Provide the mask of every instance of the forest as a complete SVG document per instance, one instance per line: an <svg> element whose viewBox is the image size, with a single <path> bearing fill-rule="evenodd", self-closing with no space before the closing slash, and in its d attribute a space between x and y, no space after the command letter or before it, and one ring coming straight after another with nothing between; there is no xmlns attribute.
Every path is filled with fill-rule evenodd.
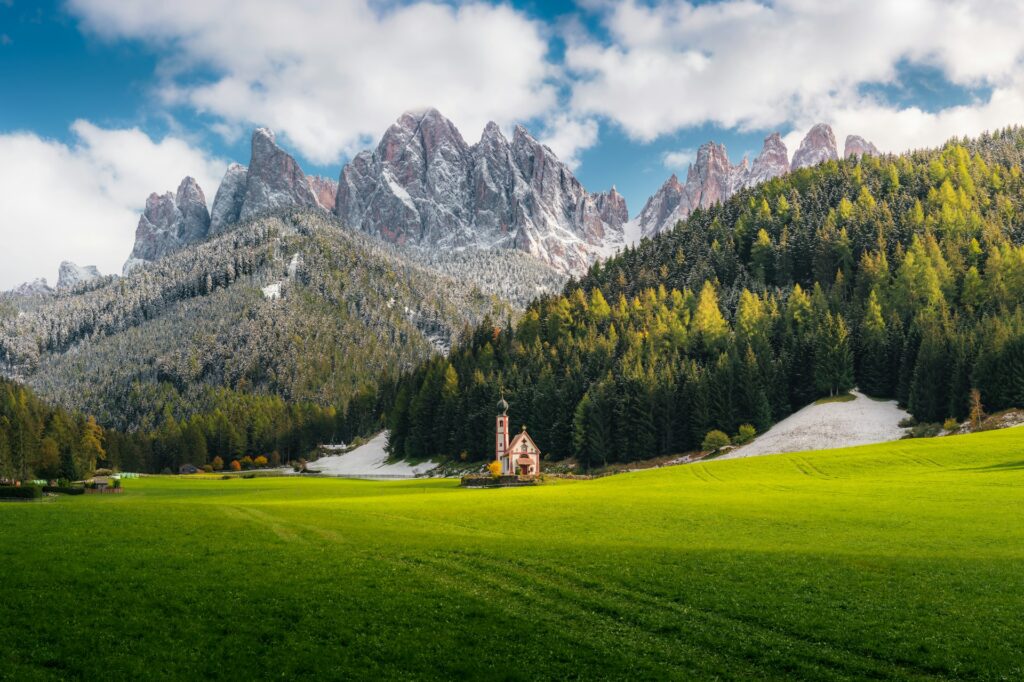
<svg viewBox="0 0 1024 682"><path fill-rule="evenodd" d="M181 464L189 463L218 470L230 468L236 460L239 467L259 461L266 465L279 465L308 455L319 443L341 442L374 429L380 408L375 402L376 392L364 392L355 397L344 412L311 403L288 404L279 397L250 395L219 389L211 399L217 407L179 421L168 409L154 429L125 432L101 426L94 417L48 405L26 386L0 378L0 480L48 479L77 480L92 473L98 467L123 471L146 472L176 471Z"/></svg>
<svg viewBox="0 0 1024 682"><path fill-rule="evenodd" d="M857 388L876 398L895 398L923 423L968 416L973 390L988 411L1024 404L1024 249L1021 245L1024 192L1021 170L1024 130L1012 127L972 140L954 140L939 150L829 162L775 179L680 221L672 232L645 241L594 267L579 282L570 281L561 295L537 299L515 325L486 320L447 357L435 357L400 379L388 417L393 455L417 458L440 455L478 460L492 455L493 406L503 390L514 422L525 424L550 459L575 456L584 467L696 450L711 429L734 434L747 423L759 431L811 401Z"/></svg>

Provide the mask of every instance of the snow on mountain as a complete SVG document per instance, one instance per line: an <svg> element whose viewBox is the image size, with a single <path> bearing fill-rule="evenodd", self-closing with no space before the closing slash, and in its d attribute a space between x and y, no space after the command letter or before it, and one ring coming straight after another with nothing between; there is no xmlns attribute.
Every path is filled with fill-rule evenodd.
<svg viewBox="0 0 1024 682"><path fill-rule="evenodd" d="M57 285L57 289L69 289L81 284L89 282L102 276L96 265L81 266L69 261L64 261L60 263Z"/></svg>
<svg viewBox="0 0 1024 682"><path fill-rule="evenodd" d="M53 295L53 290L48 284L46 278L37 278L29 282L25 282L4 293L18 297L43 297Z"/></svg>
<svg viewBox="0 0 1024 682"><path fill-rule="evenodd" d="M361 152L341 171L335 212L344 223L394 243L426 249L494 248L519 250L531 254L562 272L579 274L604 252L608 244L623 244L622 226L629 218L624 199L614 190L600 194L589 193L550 149L539 142L523 126L516 126L510 142L494 122L487 124L478 143L469 146L455 125L435 109L404 113L384 134L375 150Z"/></svg>

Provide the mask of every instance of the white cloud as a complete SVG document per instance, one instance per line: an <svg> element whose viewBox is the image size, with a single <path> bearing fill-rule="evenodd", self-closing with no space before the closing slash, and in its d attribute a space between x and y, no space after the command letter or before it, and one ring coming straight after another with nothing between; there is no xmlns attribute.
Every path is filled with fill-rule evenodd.
<svg viewBox="0 0 1024 682"><path fill-rule="evenodd" d="M665 152L662 156L663 165L668 169L675 171L686 170L696 157L696 151L692 149L682 149Z"/></svg>
<svg viewBox="0 0 1024 682"><path fill-rule="evenodd" d="M898 149L939 142L953 134L1014 122L1010 103L1019 100L1019 75L1024 54L1024 4L1014 1L970 3L941 0L835 0L826 3L809 0L781 0L767 5L744 0L704 4L668 0L654 3L607 3L601 17L610 38L605 41L575 32L568 36L566 66L572 77L570 110L577 116L603 116L619 124L634 140L649 141L667 133L707 123L745 130L795 126L802 131L815 120L829 121L874 140L880 147ZM991 100L930 114L914 109L903 110L861 96L863 83L897 83L901 64L926 65L940 70L951 84L996 88Z"/></svg>
<svg viewBox="0 0 1024 682"><path fill-rule="evenodd" d="M472 139L490 119L504 126L550 113L556 106L555 68L547 60L548 45L544 26L507 7L479 3L460 6L422 2L400 7L361 0L334 2L310 0L284 3L273 0L199 0L176 2L161 0L70 0L70 9L82 18L87 28L107 38L143 39L167 46L172 54L162 65L164 101L185 104L221 119L217 130L229 136L234 129L260 124L274 128L303 156L317 163L333 163L376 139L403 111L432 105L451 118ZM202 70L218 74L212 81L197 84L195 74Z"/></svg>
<svg viewBox="0 0 1024 682"><path fill-rule="evenodd" d="M173 191L186 174L195 177L211 201L226 164L171 136L156 142L138 129L103 129L81 119L72 125L75 143L68 145L25 132L0 135L0 227L7 254L18 254L0 269L0 291L44 275L53 286L60 260L72 260L81 265L96 264L103 273L119 272L131 249L138 217L151 191Z"/></svg>
<svg viewBox="0 0 1024 682"><path fill-rule="evenodd" d="M548 119L546 123L542 142L553 150L562 162L574 170L579 164L579 153L597 143L599 131L598 123L592 119L579 119L560 113Z"/></svg>

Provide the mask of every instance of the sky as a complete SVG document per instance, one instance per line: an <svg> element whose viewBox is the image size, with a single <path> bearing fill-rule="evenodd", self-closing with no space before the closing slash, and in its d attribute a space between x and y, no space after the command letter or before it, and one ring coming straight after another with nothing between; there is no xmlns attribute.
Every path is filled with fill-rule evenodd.
<svg viewBox="0 0 1024 682"><path fill-rule="evenodd" d="M821 121L833 125L840 149L847 134L859 134L889 153L938 145L951 138L1024 122L1024 4L1016 0L871 0L687 1L681 0L461 2L380 0L56 0L50 1L0 0L0 291L40 276L54 284L60 260L97 265L103 273L118 272L130 251L139 214L149 193L173 191L186 174L196 178L211 203L227 163L248 161L249 134L257 126L269 126L306 171L335 178L354 153L374 145L386 128L405 111L433 105L453 121L472 144L490 119L508 130L520 122L554 150L592 192L618 186L633 216L672 172L684 176L698 146L710 140L725 144L733 161L756 156L766 135L779 130L792 155L809 126Z"/></svg>

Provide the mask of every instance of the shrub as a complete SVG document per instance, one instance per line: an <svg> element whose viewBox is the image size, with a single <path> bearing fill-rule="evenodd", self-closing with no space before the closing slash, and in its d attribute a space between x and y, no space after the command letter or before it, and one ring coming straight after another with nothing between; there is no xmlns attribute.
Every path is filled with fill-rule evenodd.
<svg viewBox="0 0 1024 682"><path fill-rule="evenodd" d="M207 465L203 465L202 470L206 473L212 473L214 469L213 468L210 464L205 464Z"/></svg>
<svg viewBox="0 0 1024 682"><path fill-rule="evenodd" d="M42 497L42 488L34 486L5 486L0 488L0 498L9 499L33 499Z"/></svg>
<svg viewBox="0 0 1024 682"><path fill-rule="evenodd" d="M950 416L943 424L943 429L946 431L953 431L959 428L959 422L954 418Z"/></svg>
<svg viewBox="0 0 1024 682"><path fill-rule="evenodd" d="M264 468L268 466L269 462L268 457L261 455L256 457L253 461L253 465L258 468Z"/></svg>
<svg viewBox="0 0 1024 682"><path fill-rule="evenodd" d="M750 442L755 436L757 432L754 426L750 424L744 424L739 427L737 435L733 439L733 444L740 445Z"/></svg>
<svg viewBox="0 0 1024 682"><path fill-rule="evenodd" d="M242 459L240 464L242 468L247 469L251 469L253 466L253 460L250 456L246 455Z"/></svg>
<svg viewBox="0 0 1024 682"><path fill-rule="evenodd" d="M918 423L916 419L912 416L908 416L900 421L898 424L899 427L904 428L910 428L916 426Z"/></svg>
<svg viewBox="0 0 1024 682"><path fill-rule="evenodd" d="M934 423L916 423L904 437L905 438L928 438L938 436L942 429L942 425L936 422Z"/></svg>
<svg viewBox="0 0 1024 682"><path fill-rule="evenodd" d="M492 460L487 466L488 471L493 478L498 478L501 474L502 467L500 461L496 460Z"/></svg>
<svg viewBox="0 0 1024 682"><path fill-rule="evenodd" d="M214 471L222 471L224 467L224 460L219 456L215 456L211 463L211 466Z"/></svg>
<svg viewBox="0 0 1024 682"><path fill-rule="evenodd" d="M236 459L231 462L230 466L231 470L236 472L241 471L242 466L238 459Z"/></svg>
<svg viewBox="0 0 1024 682"><path fill-rule="evenodd" d="M731 444L731 440L727 434L720 430L712 430L707 433L701 445L702 450L711 451L716 451Z"/></svg>

